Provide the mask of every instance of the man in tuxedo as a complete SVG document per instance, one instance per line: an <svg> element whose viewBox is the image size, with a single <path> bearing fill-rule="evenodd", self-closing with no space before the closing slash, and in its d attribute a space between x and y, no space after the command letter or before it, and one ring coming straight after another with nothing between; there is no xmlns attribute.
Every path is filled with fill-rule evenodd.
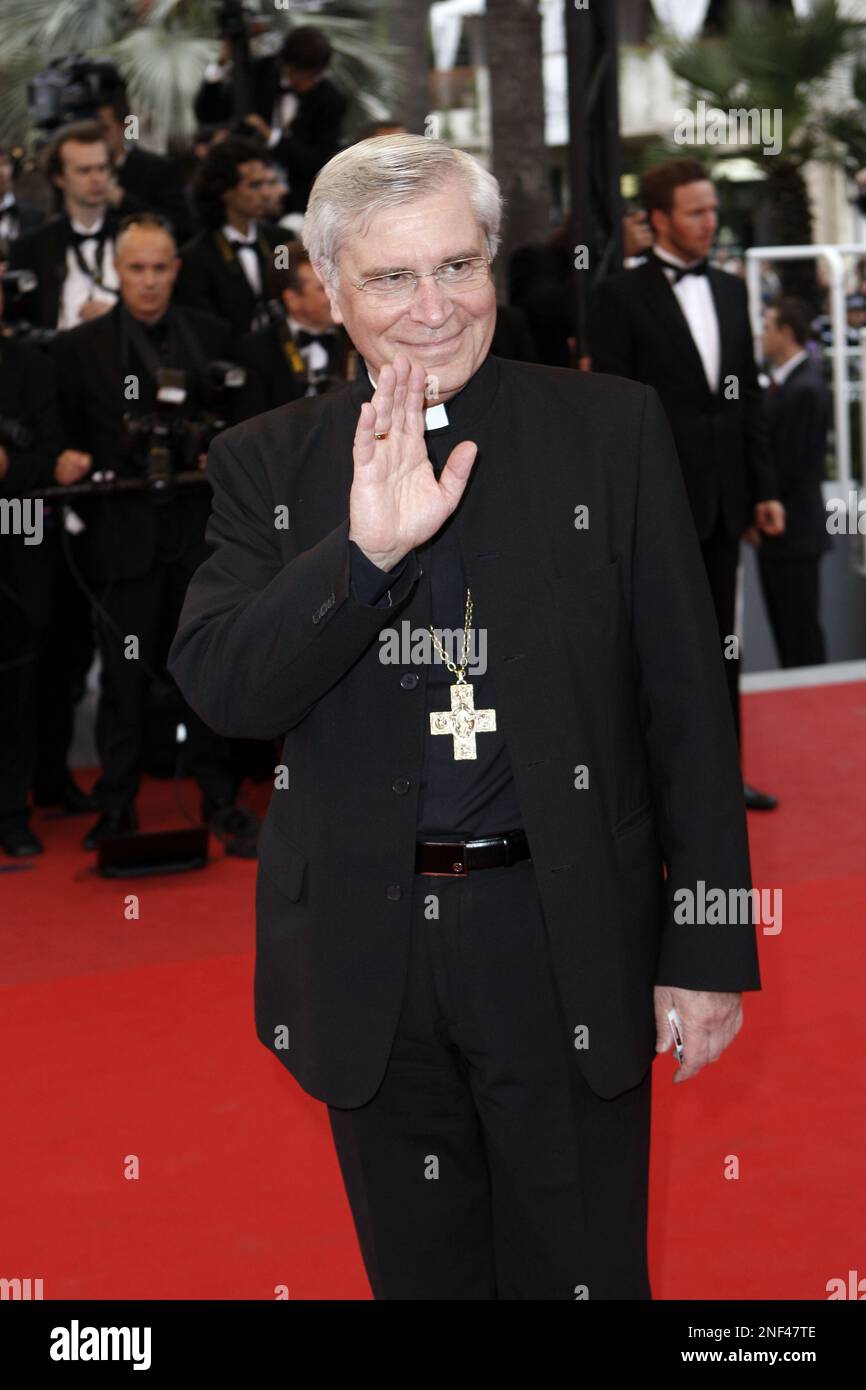
<svg viewBox="0 0 866 1390"><path fill-rule="evenodd" d="M246 369L246 382L235 395L236 419L241 421L304 396L316 395L333 388L347 377L347 367L354 354L346 333L333 322L325 289L312 267L306 250L299 245L289 247L289 267L274 270L273 279L280 296L279 306L266 329L245 335L240 341L236 354L237 361Z"/></svg>
<svg viewBox="0 0 866 1390"><path fill-rule="evenodd" d="M12 269L27 269L35 272L39 282L31 295L23 297L18 317L25 318L41 327L68 329L109 311L117 301L118 280L114 264L114 241L121 218L141 208L140 202L123 191L114 179L109 151L98 123L86 120L59 128L46 154L46 174L58 192L62 209L33 231L21 236L13 245L9 262Z"/></svg>
<svg viewBox="0 0 866 1390"><path fill-rule="evenodd" d="M345 96L326 74L333 52L327 37L313 26L297 26L286 36L278 54L250 62L251 111L245 115L247 123L265 139L270 156L282 166L288 178L289 190L285 211L303 213L315 175L339 147L341 129L347 105ZM229 72L229 46L224 42L220 60L208 69L195 102L196 119L208 125L228 121L236 114Z"/></svg>
<svg viewBox="0 0 866 1390"><path fill-rule="evenodd" d="M124 122L130 112L125 88L119 87L109 102L97 108L96 116L111 155L116 181L126 194L134 195L142 208L157 212L167 219L178 243L185 241L190 235L189 216L183 177L179 164L173 159L142 148L137 138L127 140Z"/></svg>
<svg viewBox="0 0 866 1390"><path fill-rule="evenodd" d="M667 1011L676 1007L686 1035L681 1081L718 1057L742 1025L740 990L760 988L753 925L681 925L672 894L698 879L729 888L750 883L745 814L712 605L669 430L654 392L631 383L500 359L490 353L497 303L490 265L500 242L500 186L476 160L438 140L403 133L355 144L319 173L305 218L304 245L364 364L348 388L246 421L214 441L207 466L215 493L207 535L215 551L191 580L168 665L199 715L220 732L285 739L259 852L255 999L257 1035L309 1094L325 1101L368 1275L377 1298L650 1298L645 1251L651 1062L672 1043Z"/></svg>
<svg viewBox="0 0 866 1390"><path fill-rule="evenodd" d="M272 273L275 266L274 248L285 245L286 233L261 221L266 207L268 170L260 145L254 140L231 136L212 144L195 177L195 197L202 229L182 250L182 267L177 287L177 302L207 313L217 314L227 322L233 339L256 328L265 327L269 320L268 303L274 296Z"/></svg>
<svg viewBox="0 0 866 1390"><path fill-rule="evenodd" d="M761 585L782 668L819 665L826 660L825 641L819 618L819 570L822 554L831 547L821 486L825 471L827 440L831 417L831 397L827 385L806 347L810 335L809 309L797 299L784 298L764 311L763 351L771 370L771 383L765 398L765 415L781 501L785 509L786 525L782 536L756 536Z"/></svg>
<svg viewBox="0 0 866 1390"><path fill-rule="evenodd" d="M188 578L209 550L203 538L209 503L205 481L162 491L105 493L80 502L89 540L89 572L98 592L97 636L102 663L102 683L95 731L102 773L95 790L104 812L84 838L84 848L95 849L103 839L139 828L135 802L139 786L148 688L153 675L162 673L166 631L173 631ZM229 356L229 332L219 318L171 305L171 291L180 266L175 243L165 223L152 214L140 214L122 229L116 248L121 301L106 316L57 337L57 378L67 442L92 454L95 474L113 474L119 481L145 478L151 459L149 449L154 412L160 410L165 425L172 397L166 395L164 371L182 372L185 398L174 407L174 419L194 421L207 405L207 362ZM184 706L186 768L200 785L202 818L229 839L232 851L252 858L256 826L235 801L237 787L227 741L210 731ZM192 435L189 448L172 458L173 469L193 470L198 462ZM126 415L150 418L150 425L135 435ZM136 635L139 649L129 657L128 636Z"/></svg>
<svg viewBox="0 0 866 1390"><path fill-rule="evenodd" d="M651 385L658 392L672 429L713 598L726 667L735 731L740 739L739 654L734 627L739 540L752 524L766 535L780 535L785 523L767 447L744 283L736 277L707 265L719 221L716 193L701 164L692 159L672 159L645 172L641 185L642 200L654 232L655 246L642 266L606 278L597 288L590 308L589 349L593 371L615 374ZM777 799L746 784L745 797L749 809L773 809Z"/></svg>

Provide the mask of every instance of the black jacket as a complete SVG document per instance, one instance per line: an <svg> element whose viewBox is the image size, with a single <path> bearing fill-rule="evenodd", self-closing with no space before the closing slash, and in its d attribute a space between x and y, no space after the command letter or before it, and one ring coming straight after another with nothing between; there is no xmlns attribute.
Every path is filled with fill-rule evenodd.
<svg viewBox="0 0 866 1390"><path fill-rule="evenodd" d="M651 258L638 268L616 274L600 284L590 305L589 344L593 371L615 374L648 384L658 392L670 422L698 535L704 539L713 531L720 508L728 534L739 536L752 523L754 503L778 497L766 441L761 392L755 365L745 286L735 275L710 267L708 275L719 323L721 354L719 390L714 394L709 388L701 359L680 304L659 263Z"/></svg>
<svg viewBox="0 0 866 1390"><path fill-rule="evenodd" d="M305 211L314 177L340 147L341 128L348 103L341 90L325 75L304 93L298 93L298 106L294 120L277 145L267 152L267 156L283 165L289 177L290 191L287 211ZM272 57L252 61L251 68L252 113L258 114L270 125L280 85L280 71L277 59ZM216 124L232 120L233 102L231 84L203 82L195 101L195 115L200 122Z"/></svg>
<svg viewBox="0 0 866 1390"><path fill-rule="evenodd" d="M178 247L190 236L190 220L182 169L173 159L134 146L129 149L123 162L117 171L117 179L122 188L137 199L144 208L159 213L170 221Z"/></svg>
<svg viewBox="0 0 866 1390"><path fill-rule="evenodd" d="M639 1083L655 1056L654 983L721 992L760 988L753 925L678 925L671 892L700 881L723 888L749 887L749 856L736 742L710 593L667 423L655 393L627 382L489 357L448 405L450 439L474 438L481 447L454 520L478 621L486 625L499 724L506 737L543 906L563 1009L563 1047L574 1047L574 1029L587 1024L592 1045L576 1054L596 1093L610 1098ZM366 606L351 591L348 504L353 470L352 445L361 403L373 394L366 369L344 390L296 402L227 431L211 447L208 469L215 495L206 537L215 550L190 583L167 665L188 701L211 728L227 736L285 739L279 761L288 768L288 788L274 791L259 843L255 1001L257 1034L309 1093L336 1106L361 1106L382 1080L401 1005L408 949L427 667L416 684L379 658L381 629L430 623L429 547L416 551L390 592L394 607ZM589 768L589 787L575 790L577 765ZM578 505L588 506L590 525L575 527ZM280 506L288 506L288 527L273 522Z"/></svg>
<svg viewBox="0 0 866 1390"><path fill-rule="evenodd" d="M33 437L26 447L16 447L0 437L10 465L0 483L0 498L22 497L31 491L55 485L54 466L64 446L57 407L53 367L46 354L9 337L0 336L0 415L28 429ZM23 615L32 626L45 626L51 610L50 567L45 560L51 537L49 517L53 509L49 502L43 501L43 534L41 544L26 543L23 535L0 535L0 627L9 624L14 631Z"/></svg>
<svg viewBox="0 0 866 1390"><path fill-rule="evenodd" d="M779 490L778 495L786 510L786 530L781 536L761 536L761 549L766 558L818 555L831 547L821 486L824 477L827 440L831 417L831 397L826 383L814 363L807 358L795 368L777 390L766 392L765 411L769 438Z"/></svg>
<svg viewBox="0 0 866 1390"><path fill-rule="evenodd" d="M220 233L204 229L183 247L181 271L175 289L175 301L203 312L219 316L227 323L234 339L250 331L257 306L257 301L236 254L225 251ZM288 234L282 228L259 223L258 232L264 243L271 248L286 244ZM267 278L273 263L260 253L259 259L264 298L268 298Z"/></svg>
<svg viewBox="0 0 866 1390"><path fill-rule="evenodd" d="M285 352L277 325L272 323L265 329L244 335L233 352L235 360L247 371L246 383L233 395L234 419L239 422L291 402L305 395L308 383L305 365ZM351 343L344 329L338 328L330 348L331 372L334 378L346 378Z"/></svg>
<svg viewBox="0 0 866 1390"><path fill-rule="evenodd" d="M12 246L10 257L10 269L31 269L38 278L38 285L31 294L23 297L15 309L15 318L29 321L43 328L56 328L60 307L61 293L66 274L69 227L66 213L55 214L34 230L20 237ZM130 213L143 211L143 206L137 198L126 194L118 207L109 209L106 215L106 224L110 231L117 228L124 216Z"/></svg>
<svg viewBox="0 0 866 1390"><path fill-rule="evenodd" d="M94 455L93 472L112 469L120 478L142 476L124 448L123 414L130 408L125 391L127 374L137 371L136 363L124 362L120 304L105 315L58 335L55 345L58 387L66 447L81 449ZM124 578L145 574L153 563L159 528L170 524L177 529L179 550L196 551L199 559L208 553L202 539L210 502L207 484L180 487L169 507L175 519L168 518L160 506L139 493L81 499L75 508L88 526L90 568L95 579ZM230 336L223 322L210 316L174 307L173 312L183 317L200 345L204 359L226 358ZM135 413L146 413L152 406L152 384L139 371L141 396ZM191 363L184 357L180 365L190 373L190 408L203 401L203 392L192 381Z"/></svg>

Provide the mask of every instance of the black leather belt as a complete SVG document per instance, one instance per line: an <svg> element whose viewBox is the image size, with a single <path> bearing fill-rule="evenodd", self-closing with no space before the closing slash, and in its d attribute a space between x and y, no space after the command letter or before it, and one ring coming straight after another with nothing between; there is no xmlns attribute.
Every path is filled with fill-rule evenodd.
<svg viewBox="0 0 866 1390"><path fill-rule="evenodd" d="M416 843L415 873L433 876L466 876L469 871L510 865L520 860L530 858L529 844L524 830L515 830L498 835L465 840L446 841L422 840Z"/></svg>

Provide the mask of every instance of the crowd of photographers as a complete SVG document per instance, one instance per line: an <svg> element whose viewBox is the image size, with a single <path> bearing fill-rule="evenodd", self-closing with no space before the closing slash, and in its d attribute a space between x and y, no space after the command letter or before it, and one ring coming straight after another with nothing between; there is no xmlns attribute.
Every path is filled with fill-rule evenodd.
<svg viewBox="0 0 866 1390"><path fill-rule="evenodd" d="M273 749L216 737L183 701L163 665L188 581L207 552L204 536L211 494L202 470L209 441L222 427L304 395L328 391L352 376L357 366L349 340L330 318L327 299L296 237L313 178L340 146L346 99L327 75L331 48L318 29L293 29L276 56L239 65L228 38L195 98L198 131L189 164L143 150L130 133L127 96L117 74L104 64L59 65L30 101L48 108L40 165L55 211L18 199L12 153L0 151L0 494L5 533L0 551L0 845L13 858L44 849L30 822L30 804L92 814L82 845L92 851L106 838L138 828L136 800L142 772L158 767L196 778L201 816L237 855L254 857L259 821L236 797L245 774L273 768ZM96 728L100 780L86 794L68 770L74 718L96 650L101 658ZM160 697L167 715L159 726Z"/></svg>

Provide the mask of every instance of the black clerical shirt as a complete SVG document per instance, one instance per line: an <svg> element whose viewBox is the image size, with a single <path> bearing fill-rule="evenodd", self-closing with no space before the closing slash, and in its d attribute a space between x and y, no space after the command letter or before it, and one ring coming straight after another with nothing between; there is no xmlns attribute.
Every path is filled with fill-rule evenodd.
<svg viewBox="0 0 866 1390"><path fill-rule="evenodd" d="M464 675L473 688L475 709L497 709L496 731L476 734L476 760L455 760L452 736L430 733L430 712L451 710L450 687L457 679L440 658L431 663L426 688L424 760L418 806L417 831L419 837L480 837L520 828L523 824L491 668L496 655L479 642L478 629L484 627L484 614L474 609L471 624L475 636L469 647L470 664ZM441 640L442 628L460 634L454 646L444 643L450 659L459 665L466 612L466 579L453 514L420 553L430 575L432 624ZM455 445L467 438L482 447L481 429L463 409L477 392L478 373L445 406L450 422L443 427L425 430L426 447L437 478ZM350 581L356 597L366 604L389 607L388 590L409 565L416 572L419 566L417 551L410 552L392 571L383 571L367 558L352 540ZM484 675L477 674L474 661L480 653L487 660ZM395 617L395 630L400 631L400 618Z"/></svg>

